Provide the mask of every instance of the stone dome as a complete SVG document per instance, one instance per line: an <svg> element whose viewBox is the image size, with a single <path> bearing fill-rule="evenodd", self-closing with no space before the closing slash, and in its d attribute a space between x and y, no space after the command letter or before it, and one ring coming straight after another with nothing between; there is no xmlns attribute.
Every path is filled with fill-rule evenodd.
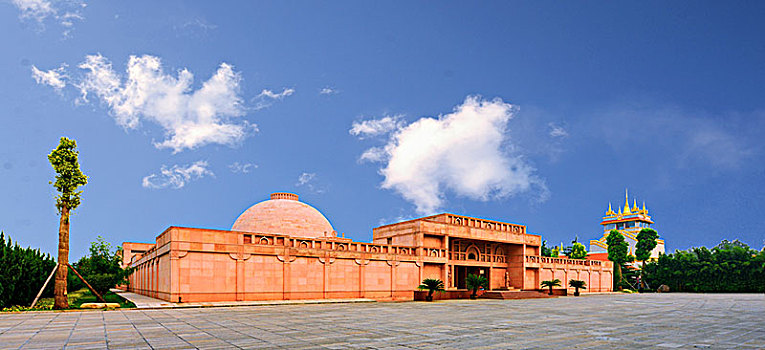
<svg viewBox="0 0 765 350"><path fill-rule="evenodd" d="M240 231L258 233L283 234L298 237L314 238L319 237L335 237L334 229L324 215L312 206L298 201L298 195L290 193L272 193L271 199L255 204L242 213L232 226L232 231Z"/></svg>

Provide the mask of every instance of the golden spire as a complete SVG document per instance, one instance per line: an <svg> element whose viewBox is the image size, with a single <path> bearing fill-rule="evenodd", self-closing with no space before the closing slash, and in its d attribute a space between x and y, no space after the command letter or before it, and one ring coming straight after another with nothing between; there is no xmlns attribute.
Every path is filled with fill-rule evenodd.
<svg viewBox="0 0 765 350"><path fill-rule="evenodd" d="M607 212L606 211L606 216L613 216L617 214L612 210L612 206L610 202L609 201L609 206Z"/></svg>
<svg viewBox="0 0 765 350"><path fill-rule="evenodd" d="M625 203L623 213L624 215L631 214L630 207L628 201L628 193L626 188L625 191Z"/></svg>
<svg viewBox="0 0 765 350"><path fill-rule="evenodd" d="M633 206L632 211L635 213L639 213L639 209L636 204L636 199L633 199Z"/></svg>
<svg viewBox="0 0 765 350"><path fill-rule="evenodd" d="M643 200L643 204L642 211L644 215L647 215L647 211L645 206L645 202Z"/></svg>

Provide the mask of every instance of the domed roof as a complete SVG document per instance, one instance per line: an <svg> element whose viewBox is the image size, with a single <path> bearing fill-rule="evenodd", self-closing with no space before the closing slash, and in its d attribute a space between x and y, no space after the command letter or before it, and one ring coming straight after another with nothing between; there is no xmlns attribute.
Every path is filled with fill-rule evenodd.
<svg viewBox="0 0 765 350"><path fill-rule="evenodd" d="M232 226L232 231L243 231L247 232L281 234L299 237L313 238L320 237L335 237L333 228L327 218L316 209L309 205L298 201L298 195L290 193L272 193L271 199L255 204L242 213Z"/></svg>

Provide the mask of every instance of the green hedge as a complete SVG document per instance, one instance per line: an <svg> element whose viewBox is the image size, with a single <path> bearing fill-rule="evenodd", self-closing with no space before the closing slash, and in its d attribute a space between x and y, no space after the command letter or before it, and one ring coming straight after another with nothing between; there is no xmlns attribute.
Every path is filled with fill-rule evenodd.
<svg viewBox="0 0 765 350"><path fill-rule="evenodd" d="M11 238L5 236L4 232L0 232L0 309L14 305L30 305L37 293L56 264L55 260L49 254L42 254L39 249L21 248L17 243L13 244ZM53 284L51 280L43 296L53 296Z"/></svg>
<svg viewBox="0 0 765 350"><path fill-rule="evenodd" d="M644 270L646 280L653 289L662 284L668 285L671 291L692 292L765 292L765 249L757 251L736 240L732 242L725 241L710 250L705 247L693 248L685 251L677 250L674 254L662 255L654 262L647 263Z"/></svg>

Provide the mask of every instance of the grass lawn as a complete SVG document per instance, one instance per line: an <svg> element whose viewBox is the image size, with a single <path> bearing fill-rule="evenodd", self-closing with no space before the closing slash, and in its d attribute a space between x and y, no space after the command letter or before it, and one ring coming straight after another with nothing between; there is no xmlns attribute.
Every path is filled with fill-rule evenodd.
<svg viewBox="0 0 765 350"><path fill-rule="evenodd" d="M79 308L81 304L85 303L94 302L98 302L97 298L87 289L84 288L77 291L69 293L68 296L70 308ZM105 301L111 303L119 303L121 308L135 308L135 304L131 302L112 292L107 292L106 294L102 295Z"/></svg>
<svg viewBox="0 0 765 350"><path fill-rule="evenodd" d="M68 298L70 309L78 309L81 304L91 302L98 302L96 298L88 289L84 288L77 291L69 292L68 294ZM40 310L52 310L53 306L54 298L50 297L51 298L41 298L38 302L34 309L32 309L27 306L14 306L0 310L4 312ZM121 308L135 308L135 304L112 292L109 292L102 296L106 302L119 303Z"/></svg>

